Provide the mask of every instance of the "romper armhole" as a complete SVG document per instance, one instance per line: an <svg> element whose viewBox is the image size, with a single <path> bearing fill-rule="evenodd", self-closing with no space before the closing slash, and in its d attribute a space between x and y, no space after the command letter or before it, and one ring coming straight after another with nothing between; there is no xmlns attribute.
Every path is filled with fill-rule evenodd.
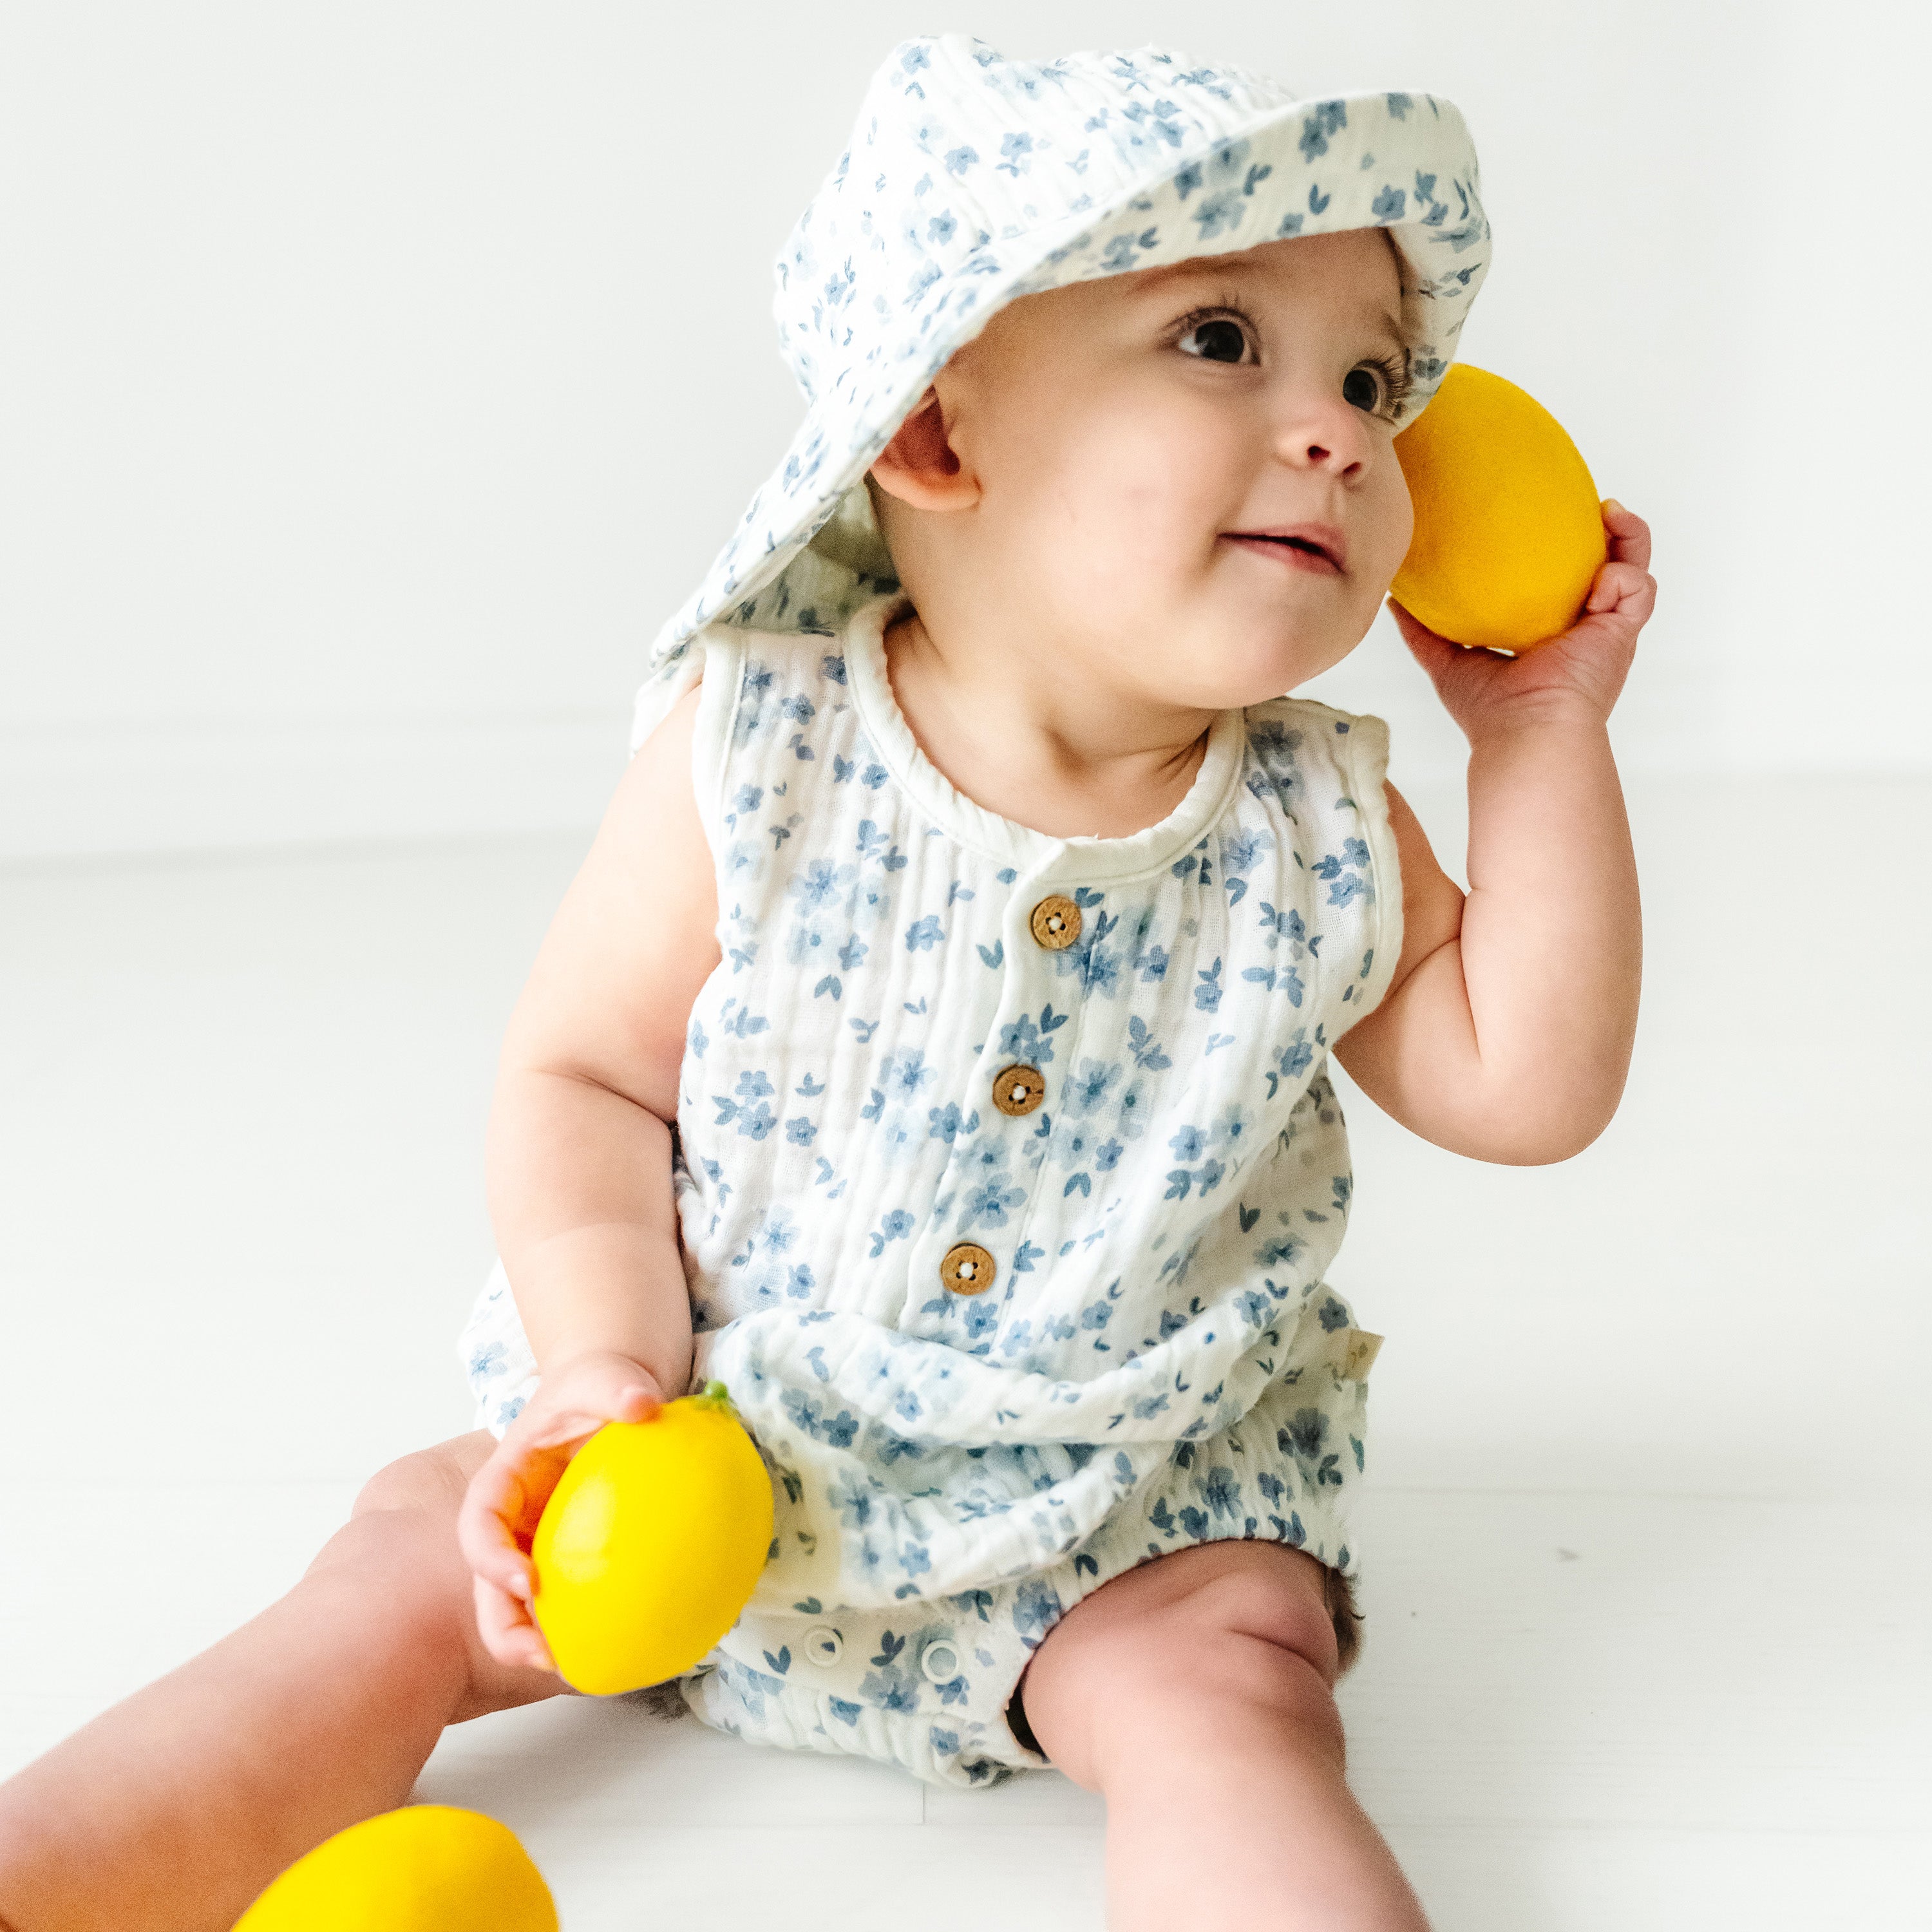
<svg viewBox="0 0 1932 1932"><path fill-rule="evenodd" d="M1348 796L1355 805L1363 838L1370 854L1376 909L1371 959L1350 1004L1352 1024L1375 1010L1387 992L1400 955L1404 932L1402 877L1385 786L1389 751L1389 729L1384 719L1371 714L1346 715L1349 728L1340 737Z"/></svg>
<svg viewBox="0 0 1932 1932"><path fill-rule="evenodd" d="M728 772L728 754L740 694L744 654L740 636L704 634L700 641L702 658L699 700L693 727L692 760L694 791L700 818L716 859L724 850L723 798Z"/></svg>

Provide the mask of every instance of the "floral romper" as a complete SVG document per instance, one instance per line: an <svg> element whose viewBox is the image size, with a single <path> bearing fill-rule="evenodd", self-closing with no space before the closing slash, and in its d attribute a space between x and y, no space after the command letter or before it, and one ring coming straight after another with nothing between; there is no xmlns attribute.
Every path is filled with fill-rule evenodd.
<svg viewBox="0 0 1932 1932"><path fill-rule="evenodd" d="M1143 1560L1220 1538L1282 1541L1352 1574L1346 1517L1363 1469L1366 1375L1376 1345L1322 1278L1346 1229L1352 1169L1328 1058L1340 1034L1382 997L1400 946L1401 893L1384 795L1385 724L1290 698L1219 716L1192 790L1164 821L1125 838L1054 838L988 813L956 790L920 752L890 692L882 634L907 604L894 590L864 602L838 632L779 635L718 623L704 632L695 784L716 861L722 958L692 1010L681 1076L675 1181L696 1342L692 1388L722 1378L772 1472L777 1514L770 1562L741 1619L679 1686L702 1721L765 1743L887 1760L934 1784L986 1784L1046 1762L1008 1724L1006 1704L1033 1650L1075 1602ZM501 1436L538 1379L500 1263L461 1340L481 1424Z"/></svg>

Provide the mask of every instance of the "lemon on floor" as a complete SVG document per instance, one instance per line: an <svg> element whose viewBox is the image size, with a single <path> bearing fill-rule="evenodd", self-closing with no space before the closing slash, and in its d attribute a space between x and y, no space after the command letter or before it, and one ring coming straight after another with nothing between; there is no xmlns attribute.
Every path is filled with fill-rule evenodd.
<svg viewBox="0 0 1932 1932"><path fill-rule="evenodd" d="M234 1932L559 1932L550 1890L516 1837L502 1823L473 1811L444 1805L407 1806L364 1820L325 1840L277 1877L238 1920Z"/></svg>

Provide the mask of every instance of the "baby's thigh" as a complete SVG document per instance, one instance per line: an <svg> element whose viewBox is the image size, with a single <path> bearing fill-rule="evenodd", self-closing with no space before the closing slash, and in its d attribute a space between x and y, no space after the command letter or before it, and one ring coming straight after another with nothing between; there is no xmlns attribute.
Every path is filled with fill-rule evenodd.
<svg viewBox="0 0 1932 1932"><path fill-rule="evenodd" d="M456 1519L470 1481L497 1446L488 1431L478 1430L403 1456L378 1472L364 1485L352 1507L350 1520L326 1544L309 1568L308 1578L362 1600L373 1597L386 1606L386 1641L418 1655L426 1673L448 1676L458 1707L453 1722L556 1694L568 1688L551 1673L502 1664L484 1648L476 1620L475 1579L458 1541Z"/></svg>
<svg viewBox="0 0 1932 1932"><path fill-rule="evenodd" d="M1342 1666L1335 1611L1336 1586L1324 1564L1288 1544L1227 1538L1173 1552L1142 1563L1090 1593L1053 1625L1030 1660L1018 1688L1025 1719L1046 1755L1077 1783L1098 1789L1109 1746L1144 1751L1171 1741L1176 1745L1228 1703L1288 1702L1324 1730L1335 1723L1331 1689Z"/></svg>

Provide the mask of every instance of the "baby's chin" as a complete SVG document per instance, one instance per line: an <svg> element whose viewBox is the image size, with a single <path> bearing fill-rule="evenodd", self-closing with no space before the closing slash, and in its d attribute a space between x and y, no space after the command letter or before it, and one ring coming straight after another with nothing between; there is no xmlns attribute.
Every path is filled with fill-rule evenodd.
<svg viewBox="0 0 1932 1932"><path fill-rule="evenodd" d="M1285 628L1278 619L1235 627L1234 634L1216 639L1196 639L1185 659L1164 668L1160 694L1166 700L1216 711L1248 708L1286 695L1339 662L1354 647L1360 638L1336 636L1332 626L1311 631Z"/></svg>
<svg viewBox="0 0 1932 1932"><path fill-rule="evenodd" d="M1366 598L1362 580L1312 578L1264 588L1222 576L1178 596L1170 606L1175 614L1171 626L1155 626L1148 640L1163 661L1155 675L1163 699L1215 710L1245 708L1286 695L1342 661L1360 644L1372 625L1382 599Z"/></svg>

